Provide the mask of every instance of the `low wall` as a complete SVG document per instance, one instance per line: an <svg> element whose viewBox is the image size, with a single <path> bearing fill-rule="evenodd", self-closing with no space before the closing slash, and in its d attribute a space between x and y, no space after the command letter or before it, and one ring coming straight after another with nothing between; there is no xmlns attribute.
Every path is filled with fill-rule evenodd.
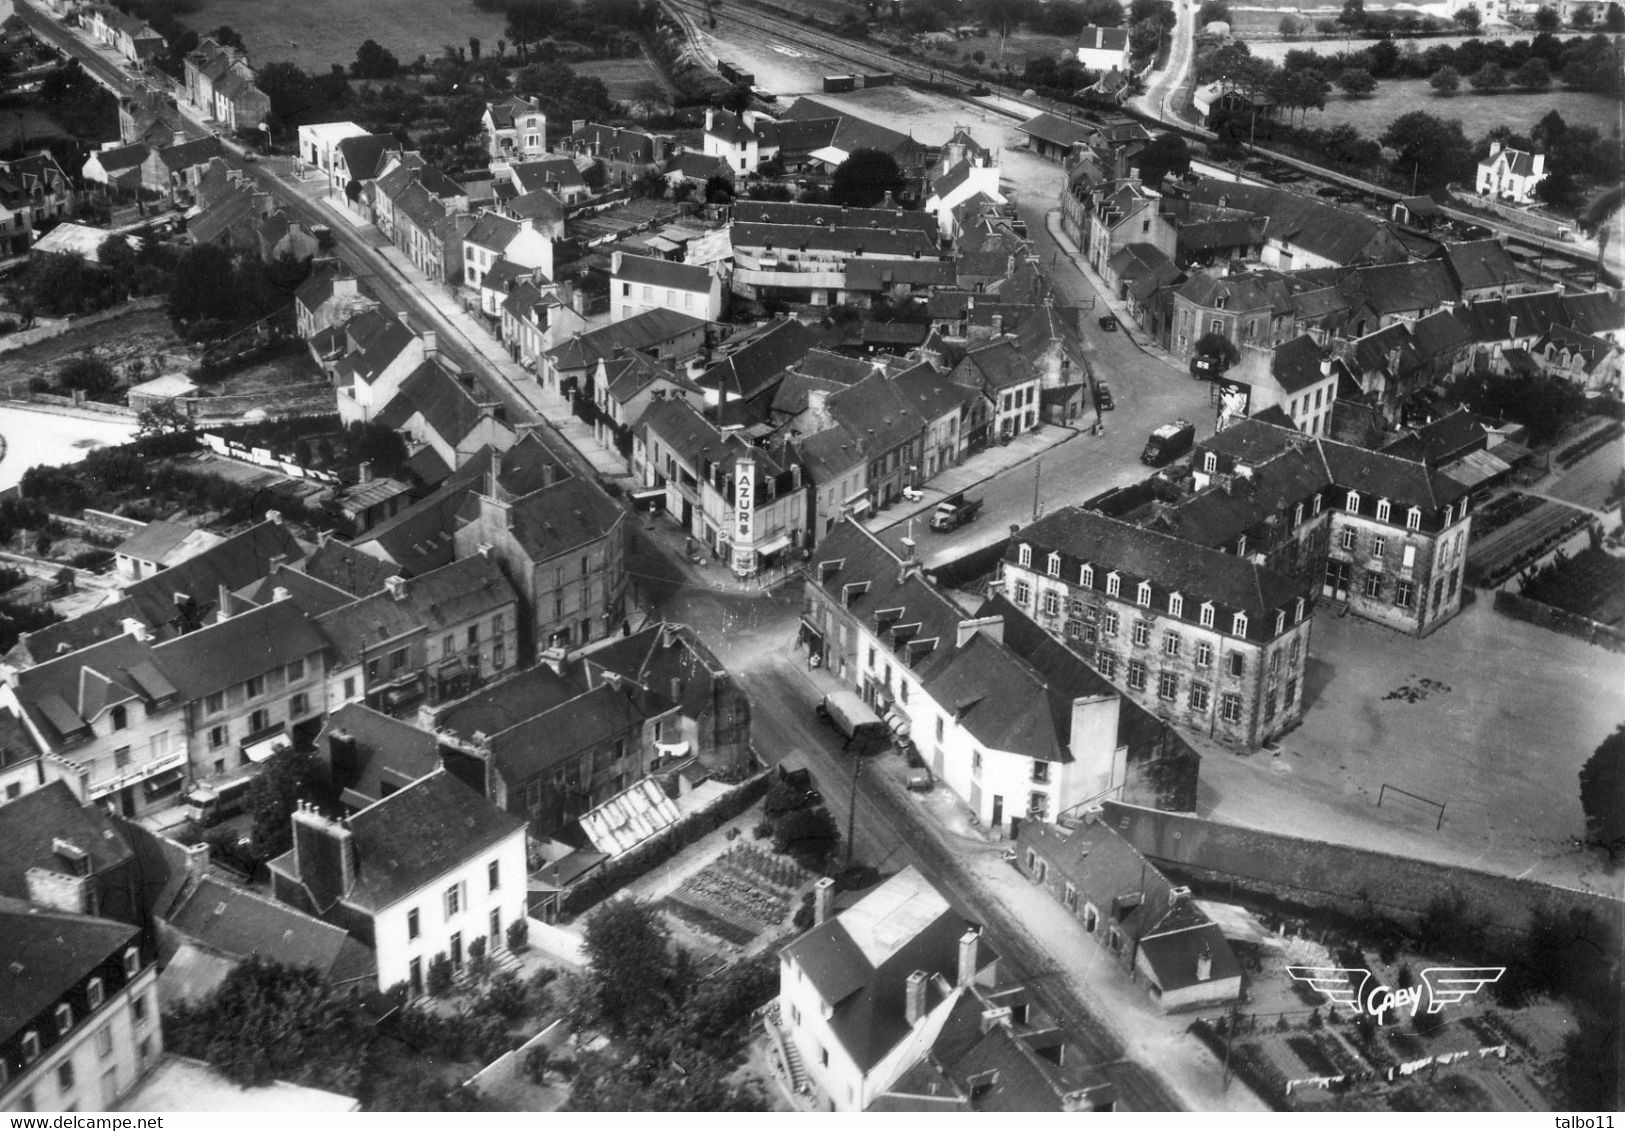
<svg viewBox="0 0 1625 1131"><path fill-rule="evenodd" d="M1549 239L1561 239L1572 238L1574 225L1488 197L1452 190L1451 195L1454 201L1462 207L1490 212L1503 222Z"/></svg>
<svg viewBox="0 0 1625 1131"><path fill-rule="evenodd" d="M1499 614L1590 643L1617 653L1625 653L1625 631L1505 590L1496 592L1493 607Z"/></svg>
<svg viewBox="0 0 1625 1131"><path fill-rule="evenodd" d="M94 314L57 320L25 330L17 331L0 338L0 353L22 348L40 341L44 341L84 327L97 325L135 312L163 308L167 302L166 297L150 297L133 300Z"/></svg>
<svg viewBox="0 0 1625 1131"><path fill-rule="evenodd" d="M127 406L100 402L77 396L66 397L42 393L30 393L27 398L28 403L45 408L71 409L76 412L133 419L137 414L136 410Z"/></svg>
<svg viewBox="0 0 1625 1131"><path fill-rule="evenodd" d="M1616 953L1625 935L1625 903L1591 893L1476 870L1225 824L1207 819L1157 811L1110 801L1103 804L1107 820L1135 847L1167 871L1218 896L1237 892L1266 897L1307 908L1324 908L1361 920L1385 918L1406 925L1416 925L1434 900L1463 897L1471 912L1501 937L1491 943L1501 944L1526 932L1532 912L1541 905L1560 913L1590 911L1604 937L1596 942Z"/></svg>

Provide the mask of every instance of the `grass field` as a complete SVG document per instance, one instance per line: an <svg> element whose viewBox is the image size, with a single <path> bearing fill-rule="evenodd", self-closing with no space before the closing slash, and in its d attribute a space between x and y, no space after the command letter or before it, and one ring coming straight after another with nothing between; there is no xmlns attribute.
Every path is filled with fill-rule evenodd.
<svg viewBox="0 0 1625 1131"><path fill-rule="evenodd" d="M580 76L597 77L604 81L611 99L622 102L641 97L641 91L651 82L666 92L664 97L671 98L672 92L659 70L645 54L635 58L570 63L571 69Z"/></svg>
<svg viewBox="0 0 1625 1131"><path fill-rule="evenodd" d="M436 57L447 43L466 47L469 36L480 37L484 50L496 54L495 41L503 36L504 19L477 9L467 0L364 0L338 4L330 0L201 0L195 10L182 14L183 22L201 32L227 23L242 35L255 65L288 60L307 70L325 71L331 63L350 64L361 42L372 37L406 64L421 54Z"/></svg>
<svg viewBox="0 0 1625 1131"><path fill-rule="evenodd" d="M1549 111L1556 108L1568 124L1596 126L1606 138L1620 118L1621 104L1607 95L1558 90L1535 95L1519 92L1494 95L1463 93L1448 97L1438 96L1423 79L1381 82L1374 96L1354 100L1336 91L1328 97L1324 112L1309 111L1303 122L1310 127L1325 128L1347 123L1375 140L1393 119L1417 109L1448 119L1461 119L1467 138L1475 140L1499 124L1525 133Z"/></svg>

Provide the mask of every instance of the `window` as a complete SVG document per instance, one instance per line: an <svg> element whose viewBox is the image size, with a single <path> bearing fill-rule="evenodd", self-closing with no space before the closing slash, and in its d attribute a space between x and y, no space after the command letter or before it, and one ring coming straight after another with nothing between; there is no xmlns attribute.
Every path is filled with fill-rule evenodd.
<svg viewBox="0 0 1625 1131"><path fill-rule="evenodd" d="M144 994L131 999L132 1014L138 1027L144 1026L148 1019L149 1013L148 1000Z"/></svg>
<svg viewBox="0 0 1625 1131"><path fill-rule="evenodd" d="M296 718L307 714L309 710L309 696L302 692L292 695L290 702L290 715Z"/></svg>
<svg viewBox="0 0 1625 1131"><path fill-rule="evenodd" d="M1236 552L1238 556L1245 557L1247 550L1247 539L1245 534L1238 537Z"/></svg>
<svg viewBox="0 0 1625 1131"><path fill-rule="evenodd" d="M1215 453L1209 452L1204 455L1203 468L1204 471L1210 473L1216 472L1217 466L1217 458Z"/></svg>
<svg viewBox="0 0 1625 1131"><path fill-rule="evenodd" d="M1295 601L1294 618L1294 623L1299 623L1303 620L1306 609L1306 603L1304 598L1300 597Z"/></svg>
<svg viewBox="0 0 1625 1131"><path fill-rule="evenodd" d="M1146 666L1143 662L1136 660L1131 660L1129 664L1127 681L1130 689L1138 691L1142 691L1146 688L1148 671Z"/></svg>
<svg viewBox="0 0 1625 1131"><path fill-rule="evenodd" d="M1177 698L1178 688L1178 675L1172 672L1164 671L1159 674L1158 698L1170 702Z"/></svg>
<svg viewBox="0 0 1625 1131"><path fill-rule="evenodd" d="M110 717L112 729L116 731L127 728L128 720L126 708L122 706L114 706L110 712Z"/></svg>
<svg viewBox="0 0 1625 1131"><path fill-rule="evenodd" d="M1376 506L1376 519L1381 522L1385 522L1390 521L1391 509L1389 501L1385 499L1379 499Z"/></svg>
<svg viewBox="0 0 1625 1131"><path fill-rule="evenodd" d="M1057 553L1053 552L1048 555L1046 563L1047 572L1049 576L1056 577L1060 577L1061 556Z"/></svg>
<svg viewBox="0 0 1625 1131"><path fill-rule="evenodd" d="M1183 597L1179 594L1175 593L1169 595L1168 604L1168 611L1171 616L1180 617L1183 613Z"/></svg>
<svg viewBox="0 0 1625 1131"><path fill-rule="evenodd" d="M1032 550L1030 545L1024 544L1018 547L1018 564L1023 567L1030 567L1032 559Z"/></svg>
<svg viewBox="0 0 1625 1131"><path fill-rule="evenodd" d="M1043 615L1052 617L1058 615L1060 602L1058 594L1052 591L1043 593L1042 604Z"/></svg>
<svg viewBox="0 0 1625 1131"><path fill-rule="evenodd" d="M24 1065L31 1063L40 1056L40 1044L37 1032L31 1030L24 1033L21 1042Z"/></svg>
<svg viewBox="0 0 1625 1131"><path fill-rule="evenodd" d="M292 660L287 666L286 673L286 679L289 684L296 682L304 678L305 672L305 664L303 658Z"/></svg>
<svg viewBox="0 0 1625 1131"><path fill-rule="evenodd" d="M1096 666L1102 675L1108 679L1114 679L1117 673L1118 661L1116 655L1102 648L1098 653Z"/></svg>
<svg viewBox="0 0 1625 1131"><path fill-rule="evenodd" d="M1114 572L1107 575L1106 591L1109 596L1116 597L1120 596L1121 586L1121 578Z"/></svg>
<svg viewBox="0 0 1625 1131"><path fill-rule="evenodd" d="M1453 504L1446 506L1444 513L1442 525L1447 527L1451 524L1453 516Z"/></svg>
<svg viewBox="0 0 1625 1131"><path fill-rule="evenodd" d="M1119 618L1117 612L1108 611L1103 614L1101 622L1101 634L1108 637L1115 636L1118 630Z"/></svg>
<svg viewBox="0 0 1625 1131"><path fill-rule="evenodd" d="M1312 511L1313 515L1318 515L1322 512L1323 497L1317 494L1313 499Z"/></svg>
<svg viewBox="0 0 1625 1131"><path fill-rule="evenodd" d="M1198 667L1208 667L1212 665L1213 653L1212 645L1206 641L1199 641L1196 646L1195 655L1195 661Z"/></svg>
<svg viewBox="0 0 1625 1131"><path fill-rule="evenodd" d="M264 693L264 679L261 675L249 678L246 682L246 696L250 699L256 698Z"/></svg>
<svg viewBox="0 0 1625 1131"><path fill-rule="evenodd" d="M1360 496L1358 492L1354 491L1349 491L1346 496L1345 503L1345 509L1352 513L1359 513L1360 509Z"/></svg>
<svg viewBox="0 0 1625 1131"><path fill-rule="evenodd" d="M270 716L268 711L262 708L250 713L250 733L257 733L270 728Z"/></svg>
<svg viewBox="0 0 1625 1131"><path fill-rule="evenodd" d="M1132 630L1132 641L1135 646L1145 646L1149 643L1150 626L1149 622L1141 621L1136 621Z"/></svg>
<svg viewBox="0 0 1625 1131"><path fill-rule="evenodd" d="M1273 689L1266 695L1264 711L1264 719L1266 723L1273 721L1277 708L1277 701L1276 694Z"/></svg>
<svg viewBox="0 0 1625 1131"><path fill-rule="evenodd" d="M1189 698L1189 704L1192 709L1205 712L1209 709L1210 701L1210 690L1207 684L1199 682L1193 682L1190 687Z"/></svg>
<svg viewBox="0 0 1625 1131"><path fill-rule="evenodd" d="M71 1092L75 1085L75 1074L73 1061L69 1059L59 1064L57 1068L57 1079L59 1091L65 1094Z"/></svg>
<svg viewBox="0 0 1625 1131"><path fill-rule="evenodd" d="M347 701L352 700L355 696L355 677L346 677L343 682L343 698Z"/></svg>
<svg viewBox="0 0 1625 1131"><path fill-rule="evenodd" d="M1284 706L1290 708L1294 703L1296 699L1297 689L1297 677L1289 677L1285 685L1284 694Z"/></svg>
<svg viewBox="0 0 1625 1131"><path fill-rule="evenodd" d="M1040 760L1034 760L1032 766L1031 781L1036 784L1048 784L1050 780L1049 762Z"/></svg>
<svg viewBox="0 0 1625 1131"><path fill-rule="evenodd" d="M1295 668L1301 656L1301 638L1294 638L1290 645L1288 653L1288 663Z"/></svg>
<svg viewBox="0 0 1625 1131"><path fill-rule="evenodd" d="M1408 571L1414 569L1416 554L1416 547L1413 545L1407 545L1403 547L1402 556L1402 569Z"/></svg>
<svg viewBox="0 0 1625 1131"><path fill-rule="evenodd" d="M478 632L479 628L478 624L468 626L466 637L466 646L471 649L477 647L479 640Z"/></svg>
<svg viewBox="0 0 1625 1131"><path fill-rule="evenodd" d="M1018 605L1025 606L1031 601L1031 587L1025 580L1020 580L1016 582L1015 593L1015 600Z"/></svg>
<svg viewBox="0 0 1625 1131"><path fill-rule="evenodd" d="M1181 646L1181 638L1176 632L1166 632L1164 638L1163 651L1166 656L1176 657L1180 654Z"/></svg>
<svg viewBox="0 0 1625 1131"><path fill-rule="evenodd" d="M1382 588L1382 578L1379 573L1369 572L1365 575L1364 584L1364 595L1368 598L1379 598Z"/></svg>
<svg viewBox="0 0 1625 1131"><path fill-rule="evenodd" d="M72 1029L74 1022L74 1016L72 1006L67 1003L61 1003L56 1008L54 1015L55 1024L58 1036L64 1036Z"/></svg>
<svg viewBox="0 0 1625 1131"><path fill-rule="evenodd" d="M102 1005L104 998L104 986L101 978L92 976L87 985L87 1001L89 1010L93 1011Z"/></svg>
<svg viewBox="0 0 1625 1131"><path fill-rule="evenodd" d="M1248 630L1248 619L1244 613L1237 613L1233 615L1232 628L1232 632L1234 636L1245 638Z"/></svg>
<svg viewBox="0 0 1625 1131"><path fill-rule="evenodd" d="M1202 605L1199 612L1199 623L1201 627L1208 628L1214 627L1215 621L1215 609L1211 602L1207 602Z"/></svg>
<svg viewBox="0 0 1625 1131"><path fill-rule="evenodd" d="M983 759L981 751L973 749L972 768L973 777L980 777L982 771Z"/></svg>
<svg viewBox="0 0 1625 1131"><path fill-rule="evenodd" d="M420 920L418 908L408 909L406 920L408 939L414 940L420 937Z"/></svg>
<svg viewBox="0 0 1625 1131"><path fill-rule="evenodd" d="M102 1026L94 1035L94 1045L99 1059L105 1059L112 1055L113 1046L111 1024Z"/></svg>
<svg viewBox="0 0 1625 1131"><path fill-rule="evenodd" d="M1413 582L1402 580L1395 583L1395 605L1400 608L1409 609L1413 604Z"/></svg>
<svg viewBox="0 0 1625 1131"><path fill-rule="evenodd" d="M1421 512L1419 508L1415 507L1410 507L1407 513L1406 520L1406 529L1414 531L1419 530L1421 525Z"/></svg>
<svg viewBox="0 0 1625 1131"><path fill-rule="evenodd" d="M464 884L458 883L447 888L443 898L445 919L450 920L460 913L464 900Z"/></svg>
<svg viewBox="0 0 1625 1131"><path fill-rule="evenodd" d="M1229 675L1239 678L1244 674L1245 668L1245 660L1243 655L1239 652L1233 652L1227 655Z"/></svg>
<svg viewBox="0 0 1625 1131"><path fill-rule="evenodd" d="M1037 791L1030 791L1027 811L1027 815L1029 819L1040 821L1047 821L1049 808L1049 798L1046 793ZM1041 867L1039 878L1043 881L1047 876L1047 865Z"/></svg>
<svg viewBox="0 0 1625 1131"><path fill-rule="evenodd" d="M1300 525L1303 522L1304 508L1301 502L1295 505L1293 521L1294 526Z"/></svg>
<svg viewBox="0 0 1625 1131"><path fill-rule="evenodd" d="M219 725L210 728L208 732L208 744L211 749L219 749L226 745L228 738L227 726Z"/></svg>
<svg viewBox="0 0 1625 1131"><path fill-rule="evenodd" d="M1086 588L1093 588L1094 584L1094 572L1092 566L1088 565L1083 565L1080 569L1080 586Z"/></svg>
<svg viewBox="0 0 1625 1131"><path fill-rule="evenodd" d="M1137 604L1144 607L1149 607L1152 599L1152 588L1149 582L1142 581L1137 587L1136 600Z"/></svg>
<svg viewBox="0 0 1625 1131"><path fill-rule="evenodd" d="M392 652L389 657L390 668L392 673L398 672L406 668L408 655L407 649L401 648Z"/></svg>
<svg viewBox="0 0 1625 1131"><path fill-rule="evenodd" d="M1387 539L1381 536L1377 536L1372 539L1371 548L1371 556L1381 558L1385 552Z"/></svg>
<svg viewBox="0 0 1625 1131"><path fill-rule="evenodd" d="M127 767L130 761L131 747L126 746L116 748L114 752L115 760L115 767L121 769Z"/></svg>
<svg viewBox="0 0 1625 1131"><path fill-rule="evenodd" d="M499 890L500 886L500 862L497 860L492 860L488 865L488 890L493 891Z"/></svg>
<svg viewBox="0 0 1625 1131"><path fill-rule="evenodd" d="M1242 719L1242 700L1240 695L1235 693L1225 693L1221 698L1221 718L1228 723L1239 723Z"/></svg>
<svg viewBox="0 0 1625 1131"><path fill-rule="evenodd" d="M225 697L223 692L215 692L206 696L205 701L205 709L207 714L214 714L218 713L224 709Z"/></svg>
<svg viewBox="0 0 1625 1131"><path fill-rule="evenodd" d="M1063 901L1065 906L1070 910L1075 912L1077 908L1077 890L1074 884L1067 882L1064 888Z"/></svg>
<svg viewBox="0 0 1625 1131"><path fill-rule="evenodd" d="M1339 545L1341 549L1352 552L1356 548L1357 537L1355 531L1350 528L1345 528L1340 532L1339 539Z"/></svg>
<svg viewBox="0 0 1625 1131"><path fill-rule="evenodd" d="M938 715L935 720L935 739L938 744L944 742L945 725L946 721L944 716Z"/></svg>

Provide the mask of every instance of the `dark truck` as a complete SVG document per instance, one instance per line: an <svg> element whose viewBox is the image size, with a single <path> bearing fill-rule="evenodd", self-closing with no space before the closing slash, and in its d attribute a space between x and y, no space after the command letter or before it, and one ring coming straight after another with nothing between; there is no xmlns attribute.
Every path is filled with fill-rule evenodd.
<svg viewBox="0 0 1625 1131"><path fill-rule="evenodd" d="M976 519L982 506L982 499L967 499L962 492L945 499L937 504L930 521L930 529L936 532L949 532Z"/></svg>
<svg viewBox="0 0 1625 1131"><path fill-rule="evenodd" d="M893 740L893 730L855 693L848 690L828 693L814 710L818 717L832 726L844 739L843 750L851 750L860 755L876 754L885 749Z"/></svg>
<svg viewBox="0 0 1625 1131"><path fill-rule="evenodd" d="M1195 432L1194 425L1188 421L1179 420L1159 427L1151 433L1141 457L1143 463L1156 467L1169 463L1190 451L1193 445Z"/></svg>

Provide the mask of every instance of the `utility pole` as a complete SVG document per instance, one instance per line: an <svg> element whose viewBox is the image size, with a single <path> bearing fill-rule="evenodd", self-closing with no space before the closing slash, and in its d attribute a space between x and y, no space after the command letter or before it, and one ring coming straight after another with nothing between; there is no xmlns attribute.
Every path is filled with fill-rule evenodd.
<svg viewBox="0 0 1625 1131"><path fill-rule="evenodd" d="M854 765L847 826L847 834L844 858L844 867L849 869L852 863L856 808L858 795L858 785L863 759L861 754L854 754Z"/></svg>
<svg viewBox="0 0 1625 1131"><path fill-rule="evenodd" d="M1040 492L1042 469L1042 462L1041 458L1036 461L1035 468L1034 491L1033 500L1032 517L1035 522L1042 512L1042 503L1040 499Z"/></svg>

